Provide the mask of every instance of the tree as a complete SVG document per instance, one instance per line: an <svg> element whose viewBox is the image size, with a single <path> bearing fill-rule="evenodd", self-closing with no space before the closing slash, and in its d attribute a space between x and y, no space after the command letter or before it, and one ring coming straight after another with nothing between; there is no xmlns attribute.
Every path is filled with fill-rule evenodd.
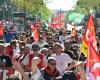
<svg viewBox="0 0 100 80"><path fill-rule="evenodd" d="M0 5L2 5L5 1L6 0L0 0Z"/></svg>
<svg viewBox="0 0 100 80"><path fill-rule="evenodd" d="M74 12L79 13L81 13L87 15L89 14L90 10L95 10L93 11L100 10L100 0L78 0L74 10L71 10L67 11L66 16L66 22L68 22L68 18L69 14Z"/></svg>
<svg viewBox="0 0 100 80"><path fill-rule="evenodd" d="M77 3L76 7L75 8L76 11L81 13L88 14L90 10L96 10L100 9L100 0L78 0Z"/></svg>
<svg viewBox="0 0 100 80"><path fill-rule="evenodd" d="M41 12L41 14L43 15L46 20L48 18L48 16L50 14L50 10L47 8L45 3L44 0L11 0L11 3L13 3L14 6L16 6L17 9L17 11L24 11L27 12L31 14L31 16L34 16L38 14L39 12ZM45 1L46 1L46 0ZM48 0L47 0L48 1Z"/></svg>
<svg viewBox="0 0 100 80"><path fill-rule="evenodd" d="M66 24L70 22L69 21L68 18L71 13L75 12L75 10L70 10L66 12L65 18L65 22Z"/></svg>

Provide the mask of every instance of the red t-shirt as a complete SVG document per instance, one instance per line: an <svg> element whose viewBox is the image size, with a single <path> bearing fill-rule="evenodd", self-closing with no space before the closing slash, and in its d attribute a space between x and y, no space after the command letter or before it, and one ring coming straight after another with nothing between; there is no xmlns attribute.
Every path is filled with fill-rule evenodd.
<svg viewBox="0 0 100 80"><path fill-rule="evenodd" d="M11 46L9 44L6 48L6 50L5 54L6 54L11 57L13 57L13 50Z"/></svg>
<svg viewBox="0 0 100 80"><path fill-rule="evenodd" d="M24 70L26 70L26 72L29 72L31 70L32 62L33 57L34 59L34 55L35 54L31 53L27 55L26 56L23 60L22 63ZM45 67L45 63L44 65L43 60L44 56L45 58L44 54L40 53L38 56L41 60L41 62L37 65L39 69L40 67L40 69Z"/></svg>
<svg viewBox="0 0 100 80"><path fill-rule="evenodd" d="M44 68L45 67L45 63L44 65L43 60L44 56L45 58L44 54L40 53L38 56L41 60L42 61L38 64L38 68ZM29 65L31 68L32 64L32 59L34 58L34 54L29 54Z"/></svg>

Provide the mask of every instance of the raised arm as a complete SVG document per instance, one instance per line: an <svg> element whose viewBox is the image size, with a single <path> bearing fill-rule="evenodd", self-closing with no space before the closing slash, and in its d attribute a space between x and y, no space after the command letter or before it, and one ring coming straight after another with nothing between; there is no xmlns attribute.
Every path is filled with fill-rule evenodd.
<svg viewBox="0 0 100 80"><path fill-rule="evenodd" d="M24 80L30 80L30 78L25 74L24 70L21 65L20 63L13 59L13 65L15 69L15 70L20 72Z"/></svg>

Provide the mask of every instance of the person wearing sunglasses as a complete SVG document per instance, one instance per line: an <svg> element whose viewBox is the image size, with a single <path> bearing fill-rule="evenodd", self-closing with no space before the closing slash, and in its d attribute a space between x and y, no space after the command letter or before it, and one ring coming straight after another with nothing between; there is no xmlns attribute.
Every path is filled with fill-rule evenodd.
<svg viewBox="0 0 100 80"><path fill-rule="evenodd" d="M56 59L52 57L49 57L48 60L47 66L41 71L42 73L42 77L43 75L44 80L56 80L57 77L59 77L59 73L57 69L56 68Z"/></svg>
<svg viewBox="0 0 100 80"><path fill-rule="evenodd" d="M38 44L37 43L33 43L32 46L32 51L31 49L30 53L28 53L22 62L22 64L26 65L27 71L31 71L32 61L33 58L35 57L39 57L41 60L39 64L38 65L39 70L40 69L45 67L47 63L45 55L42 53L40 53L40 48ZM27 52L27 51L26 50L26 52Z"/></svg>

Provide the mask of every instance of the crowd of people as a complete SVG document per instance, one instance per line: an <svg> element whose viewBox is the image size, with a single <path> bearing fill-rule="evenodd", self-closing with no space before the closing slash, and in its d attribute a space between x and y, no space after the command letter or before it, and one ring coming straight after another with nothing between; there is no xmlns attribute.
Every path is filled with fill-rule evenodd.
<svg viewBox="0 0 100 80"><path fill-rule="evenodd" d="M82 41L82 34L77 31L76 35L74 36L71 35L71 31L69 31L66 29L52 29L44 30L41 28L40 27L39 34L39 39L36 43L31 33L32 33L31 29L27 32L22 31L20 34L17 34L13 29L13 27L11 27L8 32L4 31L4 35L0 37L0 69L5 69L5 68L9 69L9 72L7 80L80 80L80 75L82 75L78 72L80 72L75 65L80 61L85 63L86 57L80 51L80 45ZM84 69L85 71L85 67L84 65Z"/></svg>

